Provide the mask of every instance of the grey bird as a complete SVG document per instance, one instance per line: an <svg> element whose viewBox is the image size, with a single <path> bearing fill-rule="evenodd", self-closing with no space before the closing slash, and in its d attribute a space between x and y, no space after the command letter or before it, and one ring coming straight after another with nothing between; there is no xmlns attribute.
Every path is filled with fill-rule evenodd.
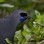
<svg viewBox="0 0 44 44"><path fill-rule="evenodd" d="M9 15L4 18L1 18L0 21L0 44L6 44L5 38L9 38L12 42L13 38L12 40L14 33L15 33L17 24L20 22L20 13L23 13L21 12L25 13L25 11L21 10L16 10Z"/></svg>

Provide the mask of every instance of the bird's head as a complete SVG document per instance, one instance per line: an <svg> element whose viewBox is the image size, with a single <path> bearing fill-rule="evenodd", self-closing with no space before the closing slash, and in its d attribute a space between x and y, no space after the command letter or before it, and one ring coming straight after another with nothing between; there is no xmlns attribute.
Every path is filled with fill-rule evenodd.
<svg viewBox="0 0 44 44"><path fill-rule="evenodd" d="M28 18L31 18L26 14L28 13L22 13L24 12L20 13L20 21L23 22Z"/></svg>

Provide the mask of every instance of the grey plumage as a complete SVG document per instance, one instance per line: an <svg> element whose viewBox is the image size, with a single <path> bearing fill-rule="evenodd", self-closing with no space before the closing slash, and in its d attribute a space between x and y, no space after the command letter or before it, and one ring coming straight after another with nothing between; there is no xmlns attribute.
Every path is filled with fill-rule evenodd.
<svg viewBox="0 0 44 44"><path fill-rule="evenodd" d="M4 17L6 18L1 18L0 21L0 44L6 44L5 39L6 38L8 37L11 41L16 30L16 28L17 24L21 21L19 20L20 18L20 13L22 12L26 12L22 10L17 10L13 12L10 14L11 15Z"/></svg>

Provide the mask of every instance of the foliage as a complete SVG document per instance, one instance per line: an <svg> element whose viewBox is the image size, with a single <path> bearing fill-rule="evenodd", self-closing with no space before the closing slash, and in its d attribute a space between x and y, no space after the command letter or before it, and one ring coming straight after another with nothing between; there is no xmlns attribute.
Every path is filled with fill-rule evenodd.
<svg viewBox="0 0 44 44"><path fill-rule="evenodd" d="M36 9L35 11L36 15L36 18L33 22L29 21L29 24L27 21L28 25L27 27L27 24L24 24L23 26L23 30L19 29L21 30L16 31L14 36L14 40L13 44L15 43L18 44L30 44L30 40L32 42L33 41L34 42L39 42L43 40L44 40L44 14L40 14L40 11L39 13ZM31 28L30 26L30 23L32 23L34 24L31 24ZM7 43L8 43L8 42L7 41ZM37 44L38 44L39 43L37 43Z"/></svg>
<svg viewBox="0 0 44 44"><path fill-rule="evenodd" d="M6 0L0 0L0 2L4 2Z"/></svg>
<svg viewBox="0 0 44 44"><path fill-rule="evenodd" d="M8 44L12 44L12 42L7 38L5 39Z"/></svg>
<svg viewBox="0 0 44 44"><path fill-rule="evenodd" d="M10 14L11 12L15 10L20 9L27 11L31 12L29 11L31 11L32 14L32 10L36 10L35 9L43 12L44 10L44 0L0 0L0 4L3 5L1 4L6 4L11 5L10 4L15 6L11 8L12 7L2 7L5 5L1 6L0 7L0 12L2 12L1 15L0 14L1 17L0 18L5 17L5 16ZM5 12L4 14L3 12L4 10ZM6 6L7 6L8 5L6 5ZM3 13L3 14L2 15L2 13Z"/></svg>

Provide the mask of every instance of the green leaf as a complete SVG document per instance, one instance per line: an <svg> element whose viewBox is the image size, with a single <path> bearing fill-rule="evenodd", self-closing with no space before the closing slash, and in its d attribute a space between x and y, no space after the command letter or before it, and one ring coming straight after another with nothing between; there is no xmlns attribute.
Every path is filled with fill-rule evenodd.
<svg viewBox="0 0 44 44"><path fill-rule="evenodd" d="M21 44L25 44L25 41L27 40L23 39Z"/></svg>
<svg viewBox="0 0 44 44"><path fill-rule="evenodd" d="M8 44L12 44L12 42L7 38L5 39Z"/></svg>
<svg viewBox="0 0 44 44"><path fill-rule="evenodd" d="M31 33L29 32L31 32L29 28L25 25L24 25L23 29L24 29L22 33L26 40L29 40L31 37Z"/></svg>
<svg viewBox="0 0 44 44"><path fill-rule="evenodd" d="M28 32L30 32L30 29L26 26L28 25L24 24L23 29Z"/></svg>
<svg viewBox="0 0 44 44"><path fill-rule="evenodd" d="M17 31L16 30L14 37L18 38L16 39L20 41L22 40L22 35L21 30ZM14 39L15 41L15 38Z"/></svg>

